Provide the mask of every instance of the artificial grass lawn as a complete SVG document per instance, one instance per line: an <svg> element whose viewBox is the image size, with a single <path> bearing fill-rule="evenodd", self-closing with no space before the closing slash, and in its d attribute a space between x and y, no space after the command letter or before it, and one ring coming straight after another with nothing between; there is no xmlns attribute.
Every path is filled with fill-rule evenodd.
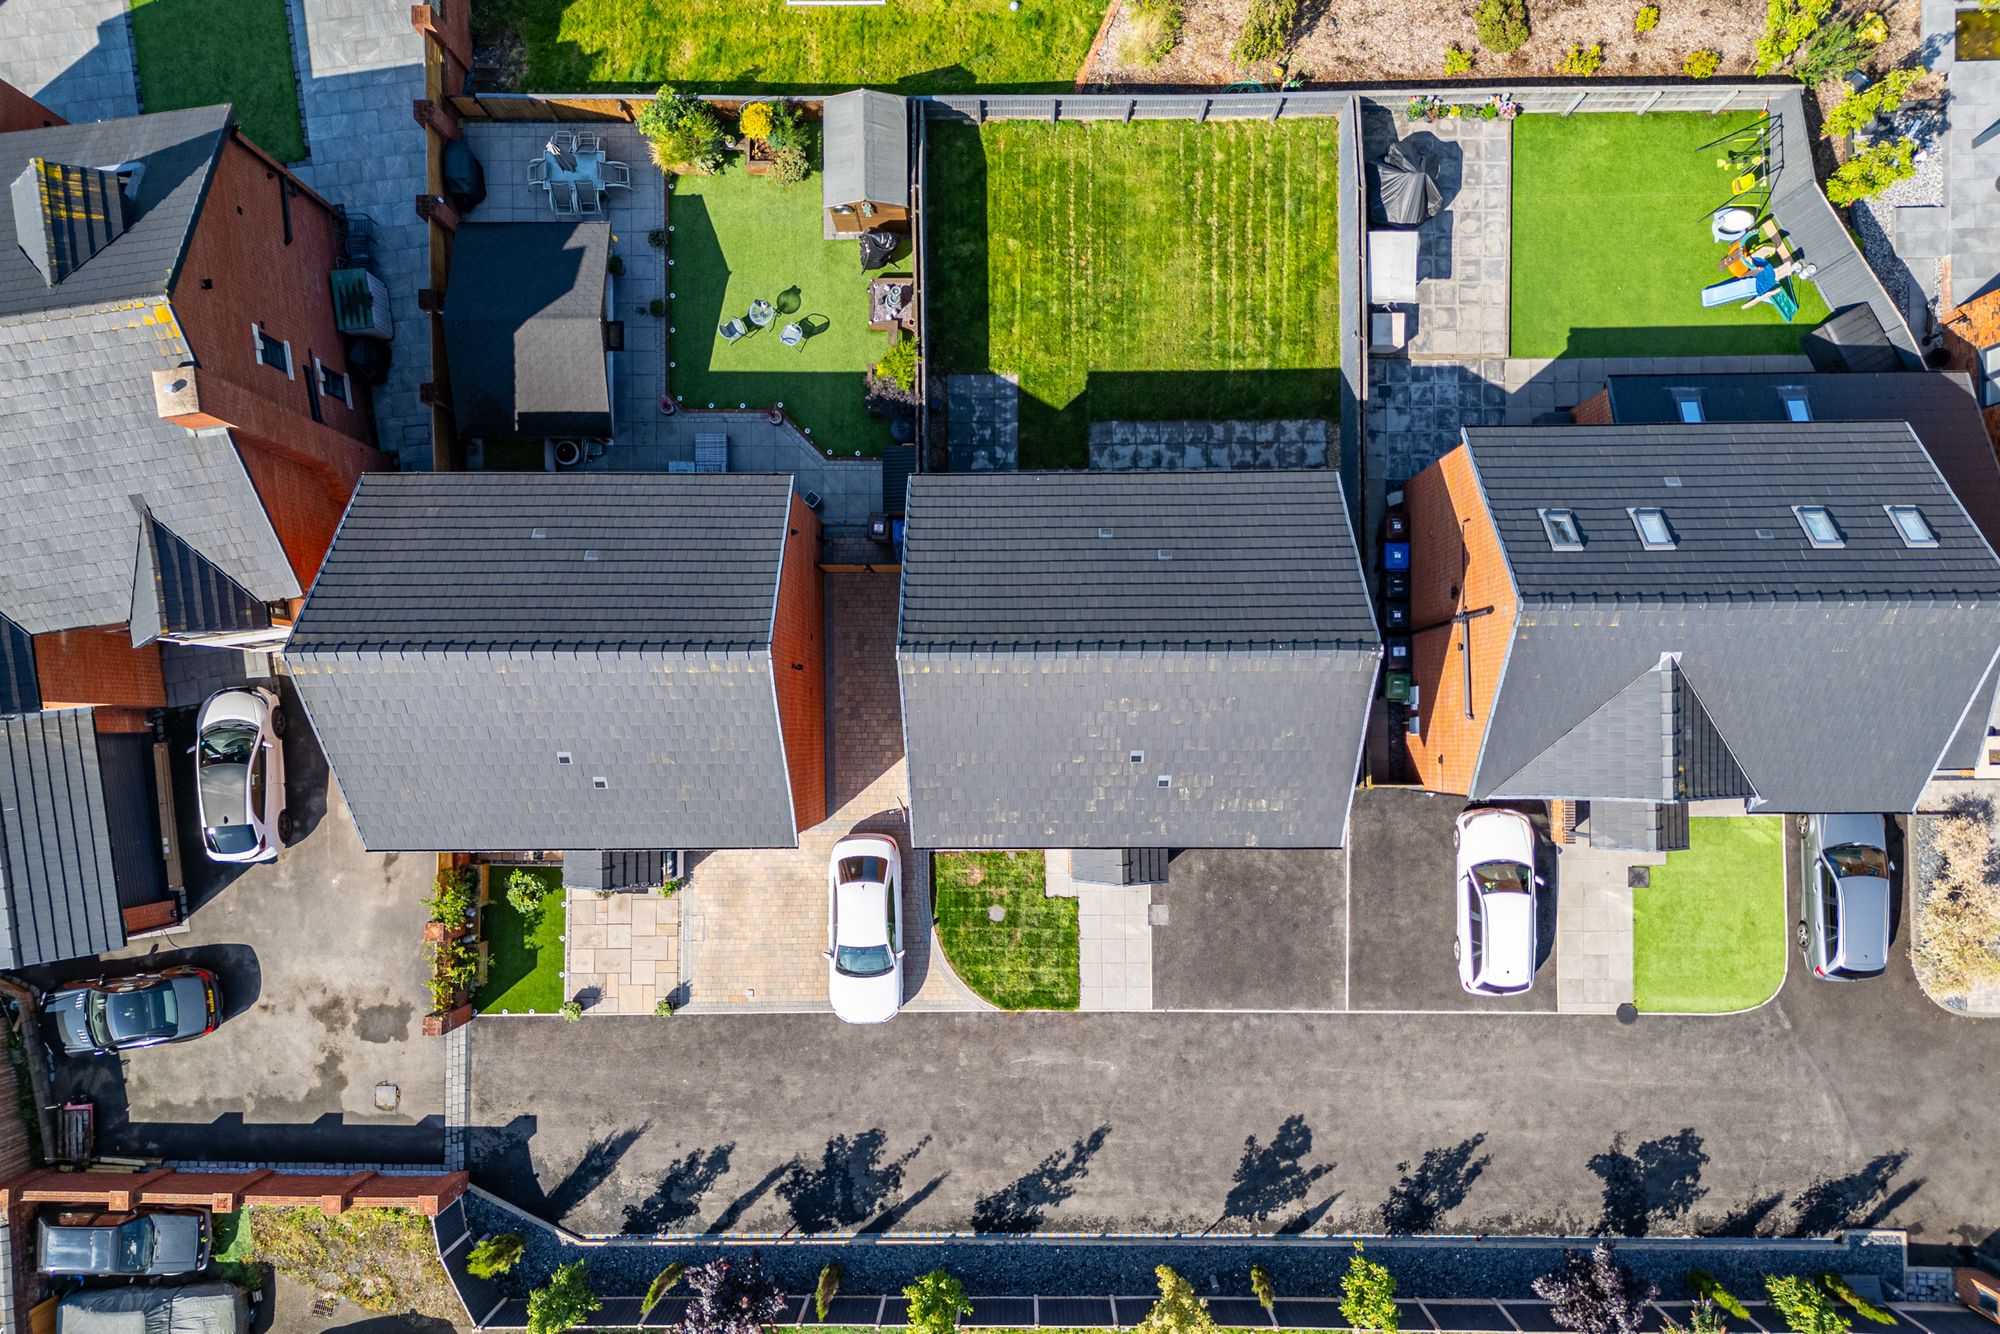
<svg viewBox="0 0 2000 1334"><path fill-rule="evenodd" d="M1103 13L1105 0L1025 0L1019 12L1008 12L1007 0L899 0L886 6L791 7L779 0L486 0L473 13L482 38L511 28L525 43L525 88L537 90L649 89L664 81L712 92L816 94L862 85L887 88L908 95L974 88L1067 91L1081 68Z"/></svg>
<svg viewBox="0 0 2000 1334"><path fill-rule="evenodd" d="M1828 307L1814 284L1795 278L1791 285L1801 307L1790 325L1766 302L1744 311L1735 303L1704 309L1700 291L1728 276L1716 267L1728 247L1710 240L1710 214L1731 201L1732 171L1715 165L1726 147L1716 141L1756 125L1758 114L1524 115L1513 121L1511 300L1511 355L1516 358L1777 355L1798 353L1800 336L1829 317ZM1753 209L1767 198L1761 189L1743 197Z"/></svg>
<svg viewBox="0 0 2000 1334"><path fill-rule="evenodd" d="M1329 118L1283 122L995 123L983 127L937 122L928 127L927 237L931 250L928 302L933 373L988 370L1019 375L1021 468L1085 465L1089 422L1116 419L1334 418L1338 413L1338 311L1337 122Z"/></svg>
<svg viewBox="0 0 2000 1334"><path fill-rule="evenodd" d="M238 124L257 146L281 163L298 162L306 152L284 0L130 0L130 19L142 100L147 113L233 102Z"/></svg>
<svg viewBox="0 0 2000 1334"><path fill-rule="evenodd" d="M489 900L482 910L481 929L489 949L487 980L474 997L477 1012L556 1013L564 1000L563 985L565 910L560 868L520 868L543 884L542 913L532 922L507 903L505 880L517 871L495 869Z"/></svg>
<svg viewBox="0 0 2000 1334"><path fill-rule="evenodd" d="M980 996L1003 1009L1074 1010L1080 995L1078 906L1074 898L1047 898L1043 852L1028 852L941 853L932 858L936 925L944 952L957 975ZM1002 922L991 922L988 909L996 905L1006 909Z"/></svg>
<svg viewBox="0 0 2000 1334"><path fill-rule="evenodd" d="M1634 1002L1641 1011L1728 1012L1758 1005L1775 993L1785 977L1787 937L1783 825L1780 817L1692 818L1689 850L1668 853L1665 865L1651 868L1650 886L1634 890Z"/></svg>
<svg viewBox="0 0 2000 1334"><path fill-rule="evenodd" d="M865 412L865 374L889 347L890 333L868 329L868 289L871 278L911 272L903 260L871 275L860 271L857 241L823 240L820 176L789 186L747 173L740 158L732 158L720 175L674 177L669 208L672 299L669 374L672 392L690 407L768 407L778 403L820 445L843 457L878 454L889 441L887 424ZM742 317L756 297L775 303L790 288L798 288L800 308L728 345L718 333L720 323ZM786 347L779 338L785 324L809 319L815 327L823 317L826 326L798 347Z"/></svg>

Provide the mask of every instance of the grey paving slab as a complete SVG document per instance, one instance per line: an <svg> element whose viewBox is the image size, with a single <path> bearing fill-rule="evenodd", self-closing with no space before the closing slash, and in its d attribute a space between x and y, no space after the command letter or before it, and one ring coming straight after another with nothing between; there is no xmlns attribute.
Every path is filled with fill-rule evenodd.
<svg viewBox="0 0 2000 1334"><path fill-rule="evenodd" d="M0 76L73 123L135 115L140 110L126 0L14 0L0 4Z"/></svg>
<svg viewBox="0 0 2000 1334"><path fill-rule="evenodd" d="M946 387L949 453L952 471L1014 470L1018 466L1019 424L1019 394L1017 377L1011 374L978 373L949 375Z"/></svg>
<svg viewBox="0 0 2000 1334"><path fill-rule="evenodd" d="M1328 456L1329 423L1320 419L1248 421L1108 421L1091 423L1089 435L1090 467L1109 470L1286 469L1326 466Z"/></svg>

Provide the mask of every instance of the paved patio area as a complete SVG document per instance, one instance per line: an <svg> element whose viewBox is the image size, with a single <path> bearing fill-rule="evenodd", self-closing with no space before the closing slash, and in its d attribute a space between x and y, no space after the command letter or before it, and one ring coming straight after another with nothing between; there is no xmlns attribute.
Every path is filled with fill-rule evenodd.
<svg viewBox="0 0 2000 1334"><path fill-rule="evenodd" d="M672 998L679 1002L681 902L649 893L614 893L601 897L593 891L572 889L566 894L565 993L580 999L589 1012L601 1014L653 1014L658 1000Z"/></svg>
<svg viewBox="0 0 2000 1334"><path fill-rule="evenodd" d="M127 0L15 0L0 4L0 76L72 123L137 115L139 104Z"/></svg>
<svg viewBox="0 0 2000 1334"><path fill-rule="evenodd" d="M1560 849L1561 891L1557 900L1557 940L1556 963L1557 1009L1564 1013L1609 1014L1633 999L1633 896L1627 880L1631 866L1663 864L1664 855L1594 849L1577 844Z"/></svg>
<svg viewBox="0 0 2000 1334"><path fill-rule="evenodd" d="M1079 884L1071 876L1071 851L1047 850L1045 854L1045 893L1051 897L1074 897L1078 900L1080 1011L1152 1010L1154 1002L1152 928L1147 917L1155 886L1143 885L1125 887Z"/></svg>

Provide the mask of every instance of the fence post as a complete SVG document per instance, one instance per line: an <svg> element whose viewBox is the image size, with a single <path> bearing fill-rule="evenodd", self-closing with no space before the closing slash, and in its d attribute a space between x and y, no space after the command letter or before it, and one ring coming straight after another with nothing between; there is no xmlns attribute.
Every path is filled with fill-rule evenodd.
<svg viewBox="0 0 2000 1334"><path fill-rule="evenodd" d="M981 97L976 99L975 116L978 123L983 124L987 121L986 106L986 100Z"/></svg>
<svg viewBox="0 0 2000 1334"><path fill-rule="evenodd" d="M1575 97L1561 114L1566 118L1579 109L1583 104L1588 96L1587 92L1579 91Z"/></svg>
<svg viewBox="0 0 2000 1334"><path fill-rule="evenodd" d="M1212 103L1212 99L1203 98L1200 111L1196 118L1197 123L1205 123L1208 118Z"/></svg>
<svg viewBox="0 0 2000 1334"><path fill-rule="evenodd" d="M1130 124L1133 119L1136 109L1136 98L1128 98L1126 102L1123 118L1124 123Z"/></svg>
<svg viewBox="0 0 2000 1334"><path fill-rule="evenodd" d="M1657 104L1664 95L1664 89L1655 91L1644 105L1638 108L1635 114L1640 115L1646 114L1653 106Z"/></svg>
<svg viewBox="0 0 2000 1334"><path fill-rule="evenodd" d="M1053 125L1059 120L1061 101L1060 97L1051 97L1049 107L1048 122Z"/></svg>
<svg viewBox="0 0 2000 1334"><path fill-rule="evenodd" d="M1275 103L1270 116L1270 121L1275 122L1279 120L1286 102L1285 97L1281 94L1277 99Z"/></svg>

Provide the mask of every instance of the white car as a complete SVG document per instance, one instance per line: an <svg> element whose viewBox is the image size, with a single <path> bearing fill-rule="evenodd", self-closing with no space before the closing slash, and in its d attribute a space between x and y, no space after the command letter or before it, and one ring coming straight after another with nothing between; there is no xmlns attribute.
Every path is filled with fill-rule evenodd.
<svg viewBox="0 0 2000 1334"><path fill-rule="evenodd" d="M829 1001L836 1015L848 1023L867 1024L886 1022L898 1013L903 997L903 955L900 914L900 852L894 840L882 835L859 835L840 840L830 856L828 929Z"/></svg>
<svg viewBox="0 0 2000 1334"><path fill-rule="evenodd" d="M196 744L198 805L205 853L213 862L248 863L273 860L292 836L292 819L286 807L282 739L287 722L275 692L260 686L221 690L204 702L198 719Z"/></svg>
<svg viewBox="0 0 2000 1334"><path fill-rule="evenodd" d="M1456 939L1454 949L1461 985L1470 994L1497 996L1522 994L1531 988L1536 961L1539 877L1534 872L1537 838L1532 822L1519 811L1495 808L1465 810L1456 822Z"/></svg>

